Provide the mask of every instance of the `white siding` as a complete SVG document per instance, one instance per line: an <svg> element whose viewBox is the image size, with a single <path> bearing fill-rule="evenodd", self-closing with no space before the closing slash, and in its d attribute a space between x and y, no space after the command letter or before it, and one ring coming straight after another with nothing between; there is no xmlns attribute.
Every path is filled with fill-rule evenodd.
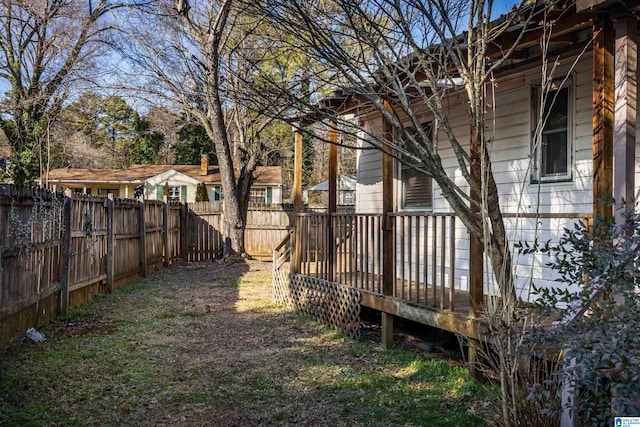
<svg viewBox="0 0 640 427"><path fill-rule="evenodd" d="M356 213L380 213L382 210L382 155L380 151L374 150L358 150L357 157ZM364 124L366 133L375 129L380 129L382 123L381 118ZM359 141L360 147L365 147L370 146L366 139L363 132Z"/></svg>
<svg viewBox="0 0 640 427"><path fill-rule="evenodd" d="M173 170L168 171L150 178L144 183L144 192L145 198L153 200L157 199L157 186L159 185L164 186L166 182L170 186L187 186L187 197L186 202L190 203L195 201L195 192L198 181L188 176Z"/></svg>
<svg viewBox="0 0 640 427"><path fill-rule="evenodd" d="M532 86L540 82L540 69L534 69L512 75L500 81L495 91L494 111L490 111L487 118L488 135L492 136L492 167L499 190L503 212L514 214L553 213L586 213L592 210L592 107L591 56L588 52L578 63L572 75L571 103L573 111L571 132L573 137L572 166L572 180L568 182L535 184L531 183L530 149L532 106L531 98ZM358 180L356 212L380 212L382 199L381 188L381 154L374 151L360 151L358 157ZM536 235L542 241L558 239L562 229L576 221L572 219L546 219L542 220L510 218L506 220L510 242L525 241L532 242ZM514 253L516 279L520 294L526 299L529 294L529 285L532 281L538 286L545 286L556 278L555 273L544 264L549 261L541 256L521 256ZM456 232L456 289L468 289L468 235L459 220ZM464 191L468 191L449 142L442 131L438 135L440 157L447 172ZM465 109L459 104L451 109L449 119L455 135L463 144L469 140L469 125ZM452 211L434 182L434 213L443 213ZM574 59L563 59L556 75L566 73ZM381 129L381 119L367 123L372 129ZM396 274L407 270L407 266L397 265ZM421 265L417 267L422 274L425 266ZM486 270L491 275L491 269L487 262ZM640 177L640 166L635 173ZM640 131L637 142L640 147ZM419 249L424 254L422 245Z"/></svg>

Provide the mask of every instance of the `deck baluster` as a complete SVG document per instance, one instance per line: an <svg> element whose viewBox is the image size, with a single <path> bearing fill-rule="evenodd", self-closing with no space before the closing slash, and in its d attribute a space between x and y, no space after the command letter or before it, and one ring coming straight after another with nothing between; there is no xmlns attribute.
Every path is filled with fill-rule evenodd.
<svg viewBox="0 0 640 427"><path fill-rule="evenodd" d="M449 255L450 259L450 271L449 284L450 288L449 299L449 308L452 312L454 310L455 290L455 254L456 250L455 233L455 216L451 214L450 219L450 242L449 247L450 251Z"/></svg>
<svg viewBox="0 0 640 427"><path fill-rule="evenodd" d="M441 291L440 300L440 309L444 309L445 303L445 270L446 266L445 262L446 254L446 216L441 216L441 250L440 279L440 287Z"/></svg>
<svg viewBox="0 0 640 427"><path fill-rule="evenodd" d="M437 259L437 218L434 216L431 221L432 223L432 267L431 265L432 272L432 282L431 282L433 298L432 305L434 308L437 304L437 288L436 284L437 274L437 267L436 263Z"/></svg>
<svg viewBox="0 0 640 427"><path fill-rule="evenodd" d="M415 260L416 264L415 275L416 301L418 304L420 301L420 227L420 216L416 216L415 223L416 232L415 245Z"/></svg>

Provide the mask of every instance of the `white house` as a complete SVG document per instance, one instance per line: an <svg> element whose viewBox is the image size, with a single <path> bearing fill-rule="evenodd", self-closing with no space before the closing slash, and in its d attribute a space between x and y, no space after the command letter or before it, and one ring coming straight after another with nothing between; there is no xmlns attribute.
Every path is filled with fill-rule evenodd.
<svg viewBox="0 0 640 427"><path fill-rule="evenodd" d="M491 141L491 162L512 253L518 297L531 300L531 285L548 286L558 278L542 255L520 255L513 247L515 242L558 240L564 229L577 221L611 213L604 199L640 199L640 141L637 91L638 71L638 1L621 3L604 0L579 0L558 11L551 36L552 58L557 63L556 82L550 94L555 100L542 131L542 147L535 148L532 136L538 113L537 102L542 72L539 44L544 28L533 25L521 39L511 60L497 71L487 101L486 133ZM316 286L318 278L358 290L360 305L470 336L478 333L471 325L487 294L497 294L489 262L471 249L468 231L449 206L436 182L426 175L407 168L382 151L363 149L357 153L356 214L340 214L330 208L329 214L299 213L295 229L291 281ZM363 95L351 97L346 89L324 103L333 132L329 132L329 141L338 142L334 116L355 114L361 126L359 147L370 149L377 136L396 142L397 135L390 135L391 125ZM438 154L449 177L468 195L469 191L448 138L426 105L416 105L422 112L422 127L438 139ZM453 96L443 101L453 132L469 153L470 125L463 98ZM520 29L517 23L504 36L507 47ZM329 164L330 176L336 177L337 166ZM402 106L390 115L403 117ZM338 188L336 181L328 187ZM499 48L501 40L493 40Z"/></svg>
<svg viewBox="0 0 640 427"><path fill-rule="evenodd" d="M223 194L221 189L219 168L204 162L200 165L132 165L126 169L97 169L65 168L55 169L40 178L52 189L67 188L80 193L102 195L112 194L116 197L125 198L141 198L159 200L163 199L165 185L168 185L169 199L190 203L195 202L196 188L199 183L205 184L210 201L223 200ZM255 172L255 181L251 188L250 202L265 204L282 204L282 172L280 166L258 166Z"/></svg>

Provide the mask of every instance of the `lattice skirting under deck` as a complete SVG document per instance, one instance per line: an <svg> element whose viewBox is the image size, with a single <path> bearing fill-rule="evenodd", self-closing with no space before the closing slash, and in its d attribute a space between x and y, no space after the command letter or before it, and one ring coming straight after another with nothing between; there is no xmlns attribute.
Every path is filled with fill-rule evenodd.
<svg viewBox="0 0 640 427"><path fill-rule="evenodd" d="M351 337L356 338L360 336L360 294L358 290L350 288L325 280L297 274L293 274L280 270L274 270L273 283L273 299L275 303L298 311L325 325L338 330Z"/></svg>

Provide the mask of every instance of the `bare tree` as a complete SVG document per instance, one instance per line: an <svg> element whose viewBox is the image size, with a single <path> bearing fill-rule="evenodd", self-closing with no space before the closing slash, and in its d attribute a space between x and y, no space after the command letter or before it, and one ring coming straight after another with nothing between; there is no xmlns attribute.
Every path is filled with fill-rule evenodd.
<svg viewBox="0 0 640 427"><path fill-rule="evenodd" d="M94 77L95 63L103 52L114 24L108 17L116 9L133 6L142 7L150 4L152 0L109 1L105 0L90 1L70 0L1 0L0 7L0 79L10 89L2 103L0 125L10 142L14 164L14 180L19 183L29 183L41 173L45 152L42 148L49 125L66 99L71 88L79 81L87 81Z"/></svg>
<svg viewBox="0 0 640 427"><path fill-rule="evenodd" d="M136 90L146 93L147 98L171 105L177 110L186 112L187 119L201 125L214 145L224 197L224 219L222 232L225 237L224 254L230 256L244 253L244 231L251 184L254 180L257 166L268 162L270 153L278 148L267 131L275 119L263 115L261 109L254 109L244 94L246 86L253 83L249 74L263 60L257 34L264 29L256 19L246 20L241 6L232 0L174 1L160 1L159 12L153 16L147 15L132 16L129 34L131 43L121 52L129 61L138 81Z"/></svg>
<svg viewBox="0 0 640 427"><path fill-rule="evenodd" d="M179 114L170 111L166 108L161 106L153 106L146 114L144 119L150 123L150 130L159 133L163 135L163 143L158 154L158 162L162 164L173 164L175 160L175 153L173 152L180 126L179 121Z"/></svg>

